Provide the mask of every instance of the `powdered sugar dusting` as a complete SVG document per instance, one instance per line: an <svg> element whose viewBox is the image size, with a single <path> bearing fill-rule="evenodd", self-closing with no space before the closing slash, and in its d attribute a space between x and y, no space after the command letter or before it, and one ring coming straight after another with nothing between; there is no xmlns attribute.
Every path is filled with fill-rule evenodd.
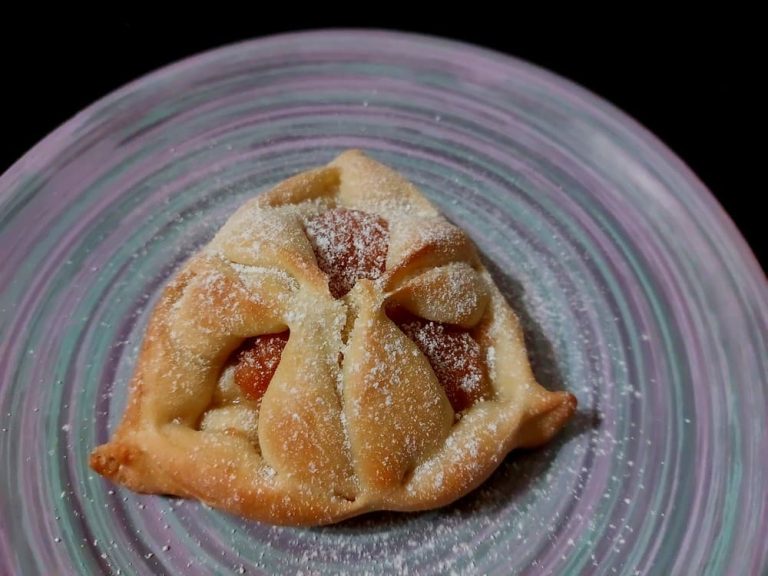
<svg viewBox="0 0 768 576"><path fill-rule="evenodd" d="M486 364L491 381L495 381L497 377L496 370L496 350L494 346L488 346L486 349Z"/></svg>
<svg viewBox="0 0 768 576"><path fill-rule="evenodd" d="M230 263L231 267L239 275L240 279L253 295L257 298L260 291L264 290L264 281L268 279L275 280L285 285L290 291L294 291L298 289L299 285L295 278L283 270L277 267L255 266L236 263Z"/></svg>
<svg viewBox="0 0 768 576"><path fill-rule="evenodd" d="M470 406L480 398L488 394L488 383L479 344L467 332L454 329L438 323L414 320L401 324L401 329L413 340L428 359L438 379L445 389L455 411L460 412Z"/></svg>
<svg viewBox="0 0 768 576"><path fill-rule="evenodd" d="M302 226L303 219L310 218L327 210L330 205L327 199L312 199L300 203L271 207L264 207L256 205L246 205L236 212L222 229L204 249L206 253L242 264L260 266L277 265L285 250L301 253L302 247L308 245Z"/></svg>
<svg viewBox="0 0 768 576"><path fill-rule="evenodd" d="M392 301L404 307L415 315L440 322L454 324L464 327L474 326L481 318L488 300L488 292L485 284L487 280L483 278L467 263L459 262L430 269L398 286L391 297Z"/></svg>
<svg viewBox="0 0 768 576"><path fill-rule="evenodd" d="M466 329L478 325L488 302L488 288L467 235L438 215L393 214L388 222L376 214L339 206L334 198L273 207L251 202L233 215L202 256L194 259L173 294L181 294L172 307L168 328L174 343L181 344L172 373L165 374L180 403L209 405L172 421L180 429L195 426L204 443L190 448L190 454L205 457L210 468L222 472L196 482L201 493L223 484L232 487L230 495L218 500L224 508L238 510L248 502L243 486L266 496L273 491L259 513L288 523L303 516L311 505L312 522L330 521L350 513L389 505L387 498L426 506L432 499L453 498L469 490L508 450L496 424L502 416L490 383L487 366L495 367L495 350L486 352ZM206 360L208 377L196 380L187 369L195 365L187 355ZM292 341L286 351L291 363L272 384L287 338L289 327ZM226 366L214 366L233 349L233 336L249 338ZM211 401L204 395L216 369L223 371ZM399 314L400 306L407 321L400 321L401 334L383 313ZM390 259L397 264L388 278L379 282ZM239 437L248 438L256 452L248 452ZM254 475L241 478L244 467L254 467ZM318 270L326 273L328 293ZM275 386L261 403L268 384ZM446 393L435 387L435 376Z"/></svg>
<svg viewBox="0 0 768 576"><path fill-rule="evenodd" d="M333 296L337 298L349 292L358 279L365 278L375 280L381 275L385 268L387 249L389 238L387 222L377 217L357 210L335 209L323 213L306 221L305 230L314 250L318 266L329 277L329 288Z"/></svg>
<svg viewBox="0 0 768 576"><path fill-rule="evenodd" d="M252 444L257 445L258 441L258 410L246 404L234 404L232 405L212 409L207 411L201 420L200 429L211 432L218 432L226 434L238 433L248 439Z"/></svg>

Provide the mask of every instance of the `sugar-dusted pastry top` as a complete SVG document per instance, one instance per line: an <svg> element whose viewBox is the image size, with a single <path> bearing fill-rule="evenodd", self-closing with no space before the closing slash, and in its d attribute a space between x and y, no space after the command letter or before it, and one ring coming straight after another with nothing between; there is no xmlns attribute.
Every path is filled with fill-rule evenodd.
<svg viewBox="0 0 768 576"><path fill-rule="evenodd" d="M232 513L272 523L298 525L325 524L374 510L424 510L448 504L481 484L513 448L538 446L552 438L575 411L576 399L569 393L547 391L534 380L518 320L480 261L473 244L460 229L446 221L417 189L395 172L356 151L348 151L324 167L300 173L239 208L207 246L191 258L166 288L153 313L143 341L124 418L109 442L94 449L90 464L96 471L133 490L195 498Z"/></svg>

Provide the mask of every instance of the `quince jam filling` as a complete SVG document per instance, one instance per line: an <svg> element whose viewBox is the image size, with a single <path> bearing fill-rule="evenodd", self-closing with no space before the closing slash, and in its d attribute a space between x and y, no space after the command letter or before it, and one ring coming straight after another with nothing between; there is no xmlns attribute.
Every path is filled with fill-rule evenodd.
<svg viewBox="0 0 768 576"><path fill-rule="evenodd" d="M246 396L255 401L261 400L279 364L282 352L288 340L289 330L278 334L261 335L247 340L237 353L234 375L235 382Z"/></svg>
<svg viewBox="0 0 768 576"><path fill-rule="evenodd" d="M487 399L491 396L488 376L480 345L465 329L412 317L396 320L401 330L413 341L428 360L438 380L443 387L454 411L460 413L482 399Z"/></svg>
<svg viewBox="0 0 768 576"><path fill-rule="evenodd" d="M380 217L360 211L340 208L327 211L309 220L305 229L314 251L319 268L327 275L331 294L338 299L350 291L358 279L364 278L374 280L380 277L385 269L389 238L387 222ZM480 346L467 331L454 326L425 320L401 311L392 310L390 315L404 333L413 341L428 360L456 413L462 412L479 400L490 397L490 389L487 371ZM248 397L260 402L276 370L289 335L287 331L282 333L263 335L248 339L236 354L235 382Z"/></svg>
<svg viewBox="0 0 768 576"><path fill-rule="evenodd" d="M311 219L306 223L305 230L314 250L318 266L328 277L330 291L334 298L340 298L351 290L358 279L378 279L385 269L389 240L388 223L380 217L357 210L337 208L325 212Z"/></svg>

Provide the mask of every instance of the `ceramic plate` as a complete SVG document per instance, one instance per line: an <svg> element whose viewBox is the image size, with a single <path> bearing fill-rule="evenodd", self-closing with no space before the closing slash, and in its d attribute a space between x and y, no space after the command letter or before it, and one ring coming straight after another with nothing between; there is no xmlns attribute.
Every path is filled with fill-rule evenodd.
<svg viewBox="0 0 768 576"><path fill-rule="evenodd" d="M274 572L304 574L760 574L768 565L767 291L765 278L738 232L696 177L655 138L610 105L571 83L509 57L461 44L417 36L375 32L317 32L255 40L194 57L138 80L89 107L42 141L0 179L0 573L49 574L257 574ZM234 518L191 501L136 494L113 486L87 468L88 451L106 439L121 414L142 331L161 287L183 260L207 241L239 203L297 171L323 163L350 146L360 148L407 175L479 244L493 274L524 320L537 376L547 387L570 390L579 398L579 414L558 440L543 450L513 453L483 487L450 507L422 514L376 514L316 530L280 528Z"/></svg>

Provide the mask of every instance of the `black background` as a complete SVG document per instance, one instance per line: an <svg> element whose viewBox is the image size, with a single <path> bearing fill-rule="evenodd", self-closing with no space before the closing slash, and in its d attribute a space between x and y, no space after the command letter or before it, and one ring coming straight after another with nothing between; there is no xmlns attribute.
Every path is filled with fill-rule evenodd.
<svg viewBox="0 0 768 576"><path fill-rule="evenodd" d="M535 63L581 84L630 114L674 150L712 191L744 235L765 270L767 260L763 212L757 203L766 184L758 179L765 146L759 139L757 104L751 102L759 92L756 79L766 63L758 60L752 36L740 22L730 23L718 15L705 25L685 19L670 23L665 16L639 23L634 14L626 14L617 22L590 21L554 26L549 20L552 14L498 19L460 14L454 19L386 17L344 19L310 15L296 6L292 16L207 16L194 22L129 16L53 23L45 26L5 23L8 29L0 38L2 125L0 132L0 172L4 171L41 138L83 108L118 87L154 69L200 51L265 34L322 27L368 27L397 29L450 37L502 51Z"/></svg>

